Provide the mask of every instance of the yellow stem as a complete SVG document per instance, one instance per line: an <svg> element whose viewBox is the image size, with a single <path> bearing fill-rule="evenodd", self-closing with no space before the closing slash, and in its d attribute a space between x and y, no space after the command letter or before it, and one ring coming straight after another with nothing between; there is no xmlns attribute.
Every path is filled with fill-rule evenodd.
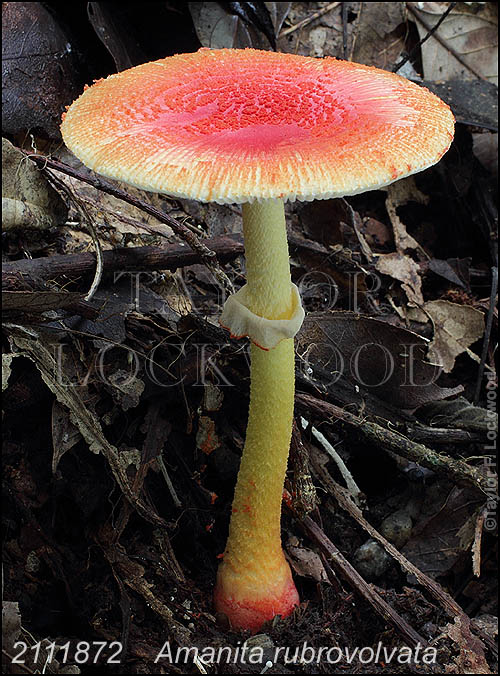
<svg viewBox="0 0 500 676"><path fill-rule="evenodd" d="M291 279L283 200L275 199L258 203L244 204L242 208L248 295L249 301L249 309L257 315L272 319L284 319L289 317L291 309L291 294L290 289Z"/></svg>
<svg viewBox="0 0 500 676"><path fill-rule="evenodd" d="M219 570L218 584L235 596L265 598L272 588L278 590L291 582L290 572L281 548L280 522L282 495L291 435L294 399L294 339L285 339L269 352L251 345L251 382L249 415L245 444L236 486L228 541L225 554ZM249 307L254 313L272 319L282 319L290 316L291 308L290 272L283 201L269 200L263 203L243 205L243 214Z"/></svg>

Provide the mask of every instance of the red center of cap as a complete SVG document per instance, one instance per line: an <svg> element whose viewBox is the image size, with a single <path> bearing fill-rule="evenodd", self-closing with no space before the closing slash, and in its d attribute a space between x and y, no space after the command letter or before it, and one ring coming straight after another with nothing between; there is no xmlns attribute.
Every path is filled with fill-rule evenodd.
<svg viewBox="0 0 500 676"><path fill-rule="evenodd" d="M339 146L353 142L353 135L359 143L365 135L373 135L375 126L391 124L404 126L415 112L399 100L397 87L384 82L369 82L351 69L345 72L340 67L333 80L331 73L319 74L316 69L309 73L302 68L294 72L293 66L263 70L259 63L227 63L223 73L200 72L199 77L183 84L177 80L171 84L165 79L150 87L146 107L143 93L138 93L136 102L132 91L127 101L130 123L123 118L120 135L141 138L146 142L153 137L156 145L162 136L171 141L174 136L178 144L193 144L197 151L203 149L235 155L272 152L279 147L291 147L302 141L308 146L316 140L335 140Z"/></svg>

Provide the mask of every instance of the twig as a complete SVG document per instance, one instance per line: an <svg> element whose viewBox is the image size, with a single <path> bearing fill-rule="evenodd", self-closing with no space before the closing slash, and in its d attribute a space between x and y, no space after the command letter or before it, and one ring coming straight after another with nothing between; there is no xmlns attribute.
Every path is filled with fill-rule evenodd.
<svg viewBox="0 0 500 676"><path fill-rule="evenodd" d="M411 440L425 444L470 444L479 442L484 439L480 434L463 429L445 428L432 427L419 424L407 424L404 425L404 435Z"/></svg>
<svg viewBox="0 0 500 676"><path fill-rule="evenodd" d="M473 573L475 577L480 577L481 571L481 549L482 535L486 513L486 507L484 507L478 515L475 526L474 540L472 546L472 563Z"/></svg>
<svg viewBox="0 0 500 676"><path fill-rule="evenodd" d="M161 456L158 456L156 461L160 469L175 506L178 508L182 508L182 504L176 492L172 482L166 468L163 460Z"/></svg>
<svg viewBox="0 0 500 676"><path fill-rule="evenodd" d="M438 21L427 33L400 62L393 67L393 72L397 72L404 64L408 62L425 41L431 37L450 13L454 8L458 2L451 2L449 6L442 15Z"/></svg>
<svg viewBox="0 0 500 676"><path fill-rule="evenodd" d="M108 183L99 178L87 176L63 163L47 157L23 151L30 159L43 169L53 169L91 185L97 189L109 194L138 208L171 227L173 231L183 239L200 257L202 262L211 269L214 275L221 283L223 287L232 290L232 284L223 271L217 266L215 253L203 244L196 235L185 226L169 215L159 210L143 201Z"/></svg>
<svg viewBox="0 0 500 676"><path fill-rule="evenodd" d="M300 523L307 534L326 554L336 570L370 605L404 637L410 646L420 646L425 647L427 643L378 593L372 585L368 584L319 527L310 517L306 516Z"/></svg>
<svg viewBox="0 0 500 676"><path fill-rule="evenodd" d="M326 6L310 15L296 24L280 32L278 38L284 37L304 27L316 19L319 18L334 9L342 3L339 2L331 2Z"/></svg>
<svg viewBox="0 0 500 676"><path fill-rule="evenodd" d="M474 67L467 63L464 59L454 48L450 46L448 42L437 33L432 36L442 45L442 46L454 56L457 61L458 61L478 78L487 82L489 81L479 73ZM410 3L407 3L408 9L423 26L426 30L430 31L433 29L430 25Z"/></svg>
<svg viewBox="0 0 500 676"><path fill-rule="evenodd" d="M343 58L347 61L348 41L347 23L348 15L348 2L342 2L342 22L343 44Z"/></svg>
<svg viewBox="0 0 500 676"><path fill-rule="evenodd" d="M83 200L73 194L67 185L59 178L52 173L48 171L49 179L54 188L65 195L69 199L74 201L79 212L88 229L95 248L96 256L96 261L94 274L94 278L84 300L89 302L95 294L99 286L103 272L103 257L102 248L94 225Z"/></svg>
<svg viewBox="0 0 500 676"><path fill-rule="evenodd" d="M359 25L361 21L361 18L364 7L365 2L360 2L356 20L352 34L351 46L349 56L347 60L352 61L357 40L359 29Z"/></svg>
<svg viewBox="0 0 500 676"><path fill-rule="evenodd" d="M311 432L337 466L345 482L347 487L355 502L359 505L361 492L355 481L343 460L322 433L313 426L311 426ZM302 427L306 429L308 422L303 418L301 418Z"/></svg>
<svg viewBox="0 0 500 676"><path fill-rule="evenodd" d="M74 279L90 274L95 266L95 255L89 251L85 253L49 256L35 259L25 259L4 263L2 267L2 290L17 290L29 288L36 288L43 282L63 277ZM110 250L103 251L104 272L148 270L172 270L201 262L200 254L181 244L175 244L166 249L152 246L136 247L121 247ZM228 262L244 252L243 242L241 235L228 235L207 240L221 262Z"/></svg>
<svg viewBox="0 0 500 676"><path fill-rule="evenodd" d="M95 228L89 215L84 203L80 202L79 208L83 214L92 239L94 243L96 255L96 264L94 278L89 290L84 299L86 302L90 301L98 289L103 273L103 251Z"/></svg>
<svg viewBox="0 0 500 676"><path fill-rule="evenodd" d="M414 576L418 581L433 597L441 606L450 618L460 617L465 627L470 627L471 620L455 600L435 581L426 575L403 555L366 520L358 506L354 504L351 497L347 491L333 480L325 468L310 458L316 472L320 477L326 488L333 494L341 508L350 514L367 532L371 537L381 544L384 548L401 566L406 572ZM496 650L496 646L482 630L474 627L474 630L488 646L491 649Z"/></svg>
<svg viewBox="0 0 500 676"><path fill-rule="evenodd" d="M443 476L450 478L456 483L465 482L487 494L489 489L487 481L480 471L458 458L453 458L437 452L411 440L399 433L392 431L372 422L365 420L334 405L306 394L296 394L296 402L298 406L308 411L309 415L314 415L324 418L336 418L357 429L364 437L377 446L424 466Z"/></svg>
<svg viewBox="0 0 500 676"><path fill-rule="evenodd" d="M495 265L491 270L491 274L492 278L488 312L485 330L484 334L480 365L478 371L476 386L473 402L475 404L478 402L481 390L481 385L484 373L492 328L496 298L498 290L498 269Z"/></svg>
<svg viewBox="0 0 500 676"><path fill-rule="evenodd" d="M174 613L163 601L160 595L151 590L152 585L148 582L144 576L145 571L143 566L129 557L123 546L110 546L109 541L104 538L105 533L101 533L97 541L116 575L120 577L123 583L143 598L149 608L158 615L164 624L167 632L181 645L191 645L191 635L189 630L175 619Z"/></svg>

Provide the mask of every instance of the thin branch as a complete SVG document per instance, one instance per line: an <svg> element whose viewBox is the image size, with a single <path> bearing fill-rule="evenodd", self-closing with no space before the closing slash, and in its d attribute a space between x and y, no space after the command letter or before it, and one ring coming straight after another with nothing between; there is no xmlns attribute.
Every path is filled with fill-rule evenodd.
<svg viewBox="0 0 500 676"><path fill-rule="evenodd" d="M232 285L226 274L217 265L215 252L212 251L201 242L198 237L185 226L169 215L99 178L85 175L69 166L56 160L44 156L23 151L26 155L42 169L53 169L91 185L97 189L113 196L138 208L152 216L162 223L169 225L175 233L181 237L192 249L198 253L203 263L211 270L222 286L232 291Z"/></svg>
<svg viewBox="0 0 500 676"><path fill-rule="evenodd" d="M317 440L330 457L336 464L354 501L359 505L361 492L349 470L343 460L323 434L313 426L311 424L311 433ZM305 430L309 423L307 420L302 417L301 418L302 426Z"/></svg>
<svg viewBox="0 0 500 676"><path fill-rule="evenodd" d="M350 426L355 428L368 440L375 445L419 464L432 470L438 474L446 477L457 483L465 482L487 494L489 489L486 477L477 469L469 465L463 460L438 453L422 444L414 442L401 434L359 417L339 407L306 394L296 394L296 402L299 407L308 411L309 415L319 416L323 419L332 417L341 420Z"/></svg>
<svg viewBox="0 0 500 676"><path fill-rule="evenodd" d="M488 351L492 328L494 313L496 302L496 298L498 290L498 268L494 266L491 270L492 279L488 313L484 335L483 342L480 365L478 371L476 386L473 402L475 404L478 402L481 390L481 385L483 377Z"/></svg>
<svg viewBox="0 0 500 676"><path fill-rule="evenodd" d="M342 509L352 516L363 529L375 540L401 565L402 569L416 578L419 583L440 605L450 618L460 617L464 625L473 629L489 648L496 652L496 647L493 641L479 628L471 625L471 621L469 617L451 595L447 593L441 585L424 573L403 555L399 552L397 548L379 533L364 517L359 507L355 505L348 491L334 481L325 468L310 458L316 472L325 486L333 495Z"/></svg>
<svg viewBox="0 0 500 676"><path fill-rule="evenodd" d="M329 561L340 575L347 580L351 587L363 597L375 610L381 616L388 622L405 638L409 645L415 647L419 645L423 647L427 645L427 641L414 630L379 594L373 585L368 584L325 534L322 530L310 517L306 516L300 523L309 537L325 552Z"/></svg>
<svg viewBox="0 0 500 676"><path fill-rule="evenodd" d="M339 2L331 2L326 6L310 15L296 24L280 32L278 37L281 38L286 36L296 31L301 29L318 18L319 18L334 9L342 3Z"/></svg>
<svg viewBox="0 0 500 676"><path fill-rule="evenodd" d="M75 279L91 274L95 267L95 255L89 252L74 254L60 254L34 259L24 259L4 263L2 267L2 289L10 290L37 289L41 283L60 278ZM201 262L201 255L181 244L174 244L166 248L152 246L136 247L121 247L103 251L104 272L148 270L173 270ZM222 263L233 260L244 252L242 237L238 235L226 235L206 240Z"/></svg>
<svg viewBox="0 0 500 676"><path fill-rule="evenodd" d="M452 54L455 59L478 78L488 83L488 80L477 71L474 67L467 63L461 55L452 47L449 44L445 39L441 37L439 33L436 33L432 36L448 51ZM426 30L431 31L432 27L409 2L407 3L408 9L414 16L424 27Z"/></svg>
<svg viewBox="0 0 500 676"><path fill-rule="evenodd" d="M342 22L343 44L343 57L346 61L348 57L348 29L347 25L348 21L348 2L342 2Z"/></svg>
<svg viewBox="0 0 500 676"><path fill-rule="evenodd" d="M438 21L427 33L402 60L397 64L393 67L393 72L396 72L415 55L416 51L421 47L423 43L431 37L454 8L458 2L451 2L449 6L446 10L442 15Z"/></svg>

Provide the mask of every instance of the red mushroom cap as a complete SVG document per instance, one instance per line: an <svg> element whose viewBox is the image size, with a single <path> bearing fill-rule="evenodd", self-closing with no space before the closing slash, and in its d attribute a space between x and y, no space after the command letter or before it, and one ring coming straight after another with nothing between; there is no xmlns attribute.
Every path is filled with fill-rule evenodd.
<svg viewBox="0 0 500 676"><path fill-rule="evenodd" d="M68 109L61 128L65 144L88 166L101 174L147 190L220 203L241 203L256 199L277 198L307 200L355 194L374 189L431 166L447 151L453 137L454 119L449 107L431 92L395 74L375 68L332 58L321 59L258 50L202 49L197 52L169 57L113 75L87 89Z"/></svg>

